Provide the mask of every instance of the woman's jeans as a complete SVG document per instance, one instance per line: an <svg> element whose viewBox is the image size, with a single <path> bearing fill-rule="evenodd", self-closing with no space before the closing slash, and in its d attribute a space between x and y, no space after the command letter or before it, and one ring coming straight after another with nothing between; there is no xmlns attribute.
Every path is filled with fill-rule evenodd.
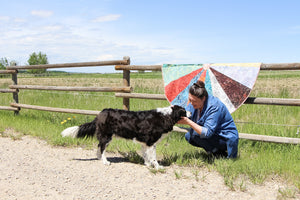
<svg viewBox="0 0 300 200"><path fill-rule="evenodd" d="M210 153L214 153L222 151L222 152L226 152L227 151L227 147L225 139L218 135L214 135L208 138L202 138L198 133L194 132L193 131L192 136L189 131L188 133L185 134L185 138L191 145L199 147L204 148L206 152Z"/></svg>

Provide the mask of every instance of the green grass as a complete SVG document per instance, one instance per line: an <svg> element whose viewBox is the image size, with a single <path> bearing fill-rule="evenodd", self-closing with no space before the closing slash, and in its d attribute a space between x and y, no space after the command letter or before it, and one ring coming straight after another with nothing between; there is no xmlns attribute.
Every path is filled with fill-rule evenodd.
<svg viewBox="0 0 300 200"><path fill-rule="evenodd" d="M270 178L279 177L287 183L293 185L300 191L300 145L281 144L258 142L240 139L239 148L239 157L235 159L216 159L207 155L203 150L190 145L185 141L183 133L171 132L157 147L157 153L159 160L163 165L168 166L172 164L197 167L205 167L217 171L223 175L225 183L233 190L245 190L247 179L259 185ZM46 140L50 145L72 147L77 146L96 149L97 141L93 139L84 140L82 139L62 138L59 133L67 127L81 124L92 120L94 116L77 115L22 109L18 116L9 111L0 111L0 133L15 139L20 138L6 133L9 128L23 135L31 135ZM300 138L300 134L296 135L300 117L300 107L290 106L273 106L245 104L232 114L240 133L247 133ZM115 97L113 93L64 92L48 91L20 90L19 97L20 103L44 106L92 110L101 110L108 107L117 108L122 108L122 98ZM251 96L282 98L300 98L299 79L300 75L299 71L281 73L277 72L261 71ZM163 93L163 85L153 83L161 80L161 73L130 73L134 92L141 93ZM132 162L139 163L143 162L140 156L140 145L123 139L114 138L108 147L108 151L119 152ZM54 83L56 79L67 77L70 83L74 83L81 78L87 78L82 84L89 86L89 80L109 80L122 79L122 74L69 74L55 73L46 77L50 85ZM135 99L130 99L130 110L145 110L169 105L168 101ZM1 93L0 106L8 106L12 99L12 94ZM0 88L8 88L10 78L0 78ZM31 75L20 76L18 81L27 81L38 78ZM291 193L289 189L282 189L280 193L287 196ZM264 84L276 84L270 89L265 90ZM180 177L180 173L174 172L176 176ZM285 84L288 80L292 84Z"/></svg>

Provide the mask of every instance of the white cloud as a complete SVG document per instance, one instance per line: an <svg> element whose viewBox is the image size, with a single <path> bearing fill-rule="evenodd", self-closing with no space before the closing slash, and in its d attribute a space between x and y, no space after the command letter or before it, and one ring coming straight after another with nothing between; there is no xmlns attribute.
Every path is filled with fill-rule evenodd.
<svg viewBox="0 0 300 200"><path fill-rule="evenodd" d="M2 22L17 23L21 23L26 22L26 20L22 18L15 18L7 16L0 16L0 23L2 20Z"/></svg>
<svg viewBox="0 0 300 200"><path fill-rule="evenodd" d="M107 15L99 17L93 20L93 22L100 22L115 21L117 20L122 16L118 14L109 14L111 15Z"/></svg>
<svg viewBox="0 0 300 200"><path fill-rule="evenodd" d="M44 26L43 29L45 31L49 31L47 32L52 31L50 32L54 31L57 31L62 29L62 26L56 25L51 25L53 26L50 25L48 26Z"/></svg>
<svg viewBox="0 0 300 200"><path fill-rule="evenodd" d="M8 16L0 16L0 21L6 21L10 20L10 17Z"/></svg>
<svg viewBox="0 0 300 200"><path fill-rule="evenodd" d="M14 22L18 23L22 23L27 21L26 20L21 18L16 18L15 17Z"/></svg>
<svg viewBox="0 0 300 200"><path fill-rule="evenodd" d="M31 10L31 15L40 17L44 18L49 17L54 13L52 11L42 10L33 10L32 12Z"/></svg>

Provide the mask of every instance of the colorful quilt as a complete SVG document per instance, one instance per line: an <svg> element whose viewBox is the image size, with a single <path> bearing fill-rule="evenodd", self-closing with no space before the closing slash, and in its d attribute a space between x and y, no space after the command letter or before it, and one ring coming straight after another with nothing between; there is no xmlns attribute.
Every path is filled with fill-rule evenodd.
<svg viewBox="0 0 300 200"><path fill-rule="evenodd" d="M173 105L179 105L185 107L188 103L188 95L189 87L198 80L202 80L205 84L208 93L219 98L227 107L231 114L234 111L243 104L248 97L256 81L260 68L261 63L235 63L231 64L221 63L216 63L214 64L164 64L162 68L163 78L164 80L165 94L169 102Z"/></svg>

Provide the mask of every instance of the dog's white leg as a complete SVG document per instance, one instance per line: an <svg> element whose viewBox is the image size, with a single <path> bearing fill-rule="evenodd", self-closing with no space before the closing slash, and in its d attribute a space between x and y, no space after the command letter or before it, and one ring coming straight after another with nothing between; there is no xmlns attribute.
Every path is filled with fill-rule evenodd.
<svg viewBox="0 0 300 200"><path fill-rule="evenodd" d="M148 167L152 166L151 165L150 159L148 155L148 151L147 153L149 147L145 144L142 143L141 145L142 149L142 153L144 160L144 164Z"/></svg>
<svg viewBox="0 0 300 200"><path fill-rule="evenodd" d="M163 140L167 135L168 134L163 134L159 140L153 145L149 147L145 146L148 148L147 152L147 156L149 159L150 165L154 167L154 168L158 170L160 169L164 169L164 167L159 165L157 160L156 153L156 144Z"/></svg>
<svg viewBox="0 0 300 200"><path fill-rule="evenodd" d="M104 165L110 165L110 163L106 158L105 153L105 149L102 154L102 161Z"/></svg>
<svg viewBox="0 0 300 200"><path fill-rule="evenodd" d="M110 165L110 163L107 159L105 155L105 148L102 154L101 153L101 147L98 147L97 154L97 158L98 160L102 160L103 164L106 165ZM108 145L107 143L106 147Z"/></svg>
<svg viewBox="0 0 300 200"><path fill-rule="evenodd" d="M143 149L143 155L145 163L146 166L149 167L151 166L158 170L159 169L163 169L163 167L158 164L156 157L156 144L155 144L151 146L150 147L145 145L142 145Z"/></svg>
<svg viewBox="0 0 300 200"><path fill-rule="evenodd" d="M163 169L163 167L159 165L156 157L156 144L155 144L149 148L149 154L151 155L149 155L151 159L151 164L156 170L161 169Z"/></svg>

